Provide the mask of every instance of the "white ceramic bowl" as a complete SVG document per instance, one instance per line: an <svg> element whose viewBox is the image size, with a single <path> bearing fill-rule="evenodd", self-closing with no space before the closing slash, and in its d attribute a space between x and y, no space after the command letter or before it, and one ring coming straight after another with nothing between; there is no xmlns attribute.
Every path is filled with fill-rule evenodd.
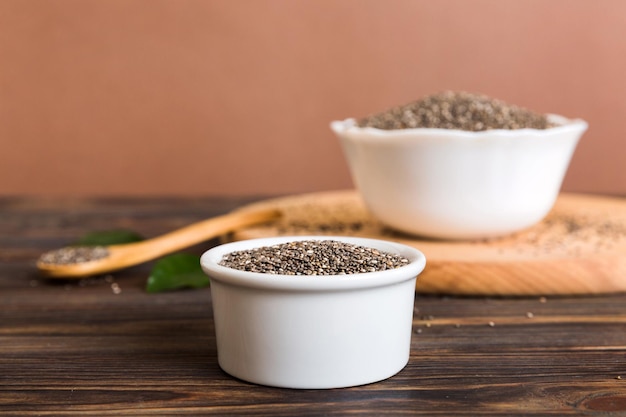
<svg viewBox="0 0 626 417"><path fill-rule="evenodd" d="M382 222L392 228L411 234L444 239L472 239L506 235L526 228L540 221L551 209L557 197L572 155L581 136L587 128L587 123L581 120L569 120L557 115L549 115L549 119L559 125L548 129L491 130L478 132L444 129L428 129L424 128L393 130L358 127L353 119L331 122L331 128L341 141L355 185L360 192L368 209Z"/></svg>
<svg viewBox="0 0 626 417"><path fill-rule="evenodd" d="M425 255L411 247L386 241L358 238L323 236L297 236L246 240L222 245L205 252L200 263L211 280L211 289L219 365L227 373L243 380L269 386L316 389L345 387L371 383L388 378L400 371L408 363L411 340L415 282L425 265ZM323 276L299 276L275 275L242 271L218 265L224 255L231 252L299 240L325 240L329 239L364 246L402 255L411 261L405 266L386 271L345 275Z"/></svg>

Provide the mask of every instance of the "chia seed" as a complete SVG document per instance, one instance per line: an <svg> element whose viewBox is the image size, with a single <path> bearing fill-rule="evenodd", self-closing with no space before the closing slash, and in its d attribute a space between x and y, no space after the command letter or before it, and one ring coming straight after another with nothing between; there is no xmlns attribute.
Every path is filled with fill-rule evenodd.
<svg viewBox="0 0 626 417"><path fill-rule="evenodd" d="M231 268L251 272L287 275L341 275L373 272L394 269L408 264L409 260L401 256L371 248L332 240L304 240L234 252L224 255L219 264Z"/></svg>
<svg viewBox="0 0 626 417"><path fill-rule="evenodd" d="M357 121L358 127L370 127L387 130L415 128L430 128L453 129L469 131L482 131L494 129L505 129L509 130L526 128L539 129L546 129L554 126L548 119L546 115L536 113L530 110L482 95L463 92L446 91L441 93L430 95L405 105L395 107L383 112L366 117Z"/></svg>
<svg viewBox="0 0 626 417"><path fill-rule="evenodd" d="M39 262L46 264L57 264L61 265L83 263L98 260L109 256L109 252L107 248L102 246L78 246L76 247L65 247L60 249L47 252L40 256Z"/></svg>

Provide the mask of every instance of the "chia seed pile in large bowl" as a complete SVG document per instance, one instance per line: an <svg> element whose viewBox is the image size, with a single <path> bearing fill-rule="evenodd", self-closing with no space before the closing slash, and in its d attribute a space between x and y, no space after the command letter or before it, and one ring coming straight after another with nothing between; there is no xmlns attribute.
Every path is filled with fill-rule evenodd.
<svg viewBox="0 0 626 417"><path fill-rule="evenodd" d="M547 115L536 113L530 110L482 95L463 92L446 91L441 93L430 95L416 101L389 109L385 111L357 120L357 126L363 128L368 127L387 130L418 128L429 128L454 129L468 131L481 131L497 129L511 130L528 128L535 129L545 129L555 126L548 119Z"/></svg>

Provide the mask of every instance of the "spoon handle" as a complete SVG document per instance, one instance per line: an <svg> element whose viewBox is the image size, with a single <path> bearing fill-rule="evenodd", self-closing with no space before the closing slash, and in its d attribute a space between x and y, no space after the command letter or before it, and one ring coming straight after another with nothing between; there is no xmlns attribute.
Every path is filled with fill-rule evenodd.
<svg viewBox="0 0 626 417"><path fill-rule="evenodd" d="M127 259L126 263L135 264L154 259L163 255L177 251L241 228L274 220L280 217L281 212L276 209L250 211L242 210L233 212L201 221L141 242L133 243L133 259Z"/></svg>

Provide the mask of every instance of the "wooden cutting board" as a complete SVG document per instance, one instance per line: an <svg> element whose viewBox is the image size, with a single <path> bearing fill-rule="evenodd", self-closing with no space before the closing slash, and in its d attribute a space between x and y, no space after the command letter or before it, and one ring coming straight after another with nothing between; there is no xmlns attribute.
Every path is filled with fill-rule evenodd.
<svg viewBox="0 0 626 417"><path fill-rule="evenodd" d="M600 294L626 291L626 199L572 194L561 194L549 215L541 223L514 235L495 239L463 242L430 240L394 232L383 226L368 212L358 194L352 190L341 190L276 198L244 206L239 210L254 210L276 208L282 211L283 217L274 223L243 229L229 235L226 239L234 240L283 235L338 235L368 237L396 241L416 247L424 253L427 259L426 268L417 281L416 292L461 295L501 295L506 296Z"/></svg>

